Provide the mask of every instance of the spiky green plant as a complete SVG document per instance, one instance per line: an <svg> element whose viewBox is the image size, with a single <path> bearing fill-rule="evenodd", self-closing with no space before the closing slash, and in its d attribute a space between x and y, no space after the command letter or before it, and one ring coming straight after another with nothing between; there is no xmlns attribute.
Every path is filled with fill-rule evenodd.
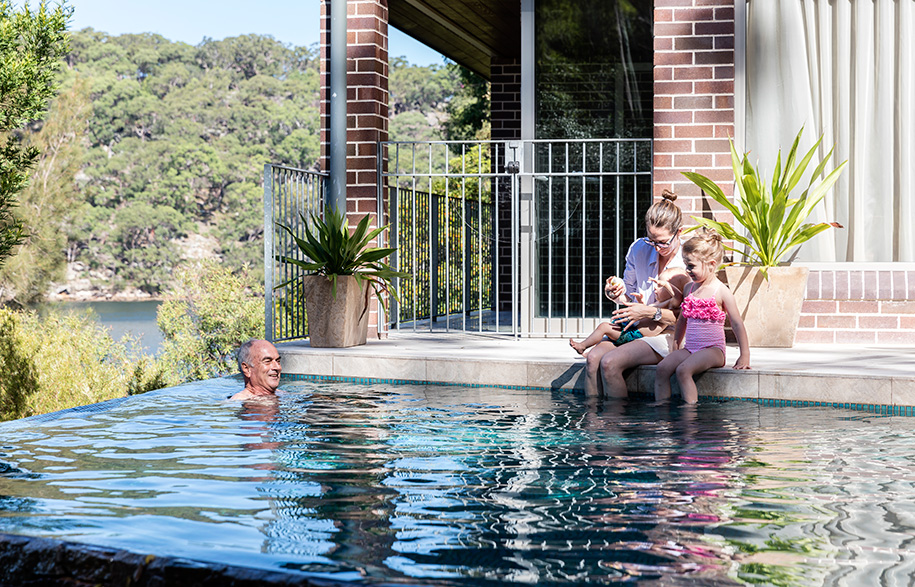
<svg viewBox="0 0 915 587"><path fill-rule="evenodd" d="M816 180L822 176L833 152L832 148L811 174L807 188L795 199L790 195L804 175L823 137L798 161L797 150L804 128L797 135L783 167L781 150L779 150L770 188L765 179L750 162L747 153L741 159L730 139L732 165L738 192L732 203L712 180L698 173L688 172L682 173L713 199L733 214L736 223L744 227L746 235L738 233L729 223L693 216L698 224L715 230L726 239L742 244L743 251L726 245L725 248L742 255L744 260L734 264L755 265L768 278L767 268L779 265L786 254L794 248L831 227L842 228L837 222L806 223L807 219L839 177L848 162L846 160L815 185Z"/></svg>
<svg viewBox="0 0 915 587"><path fill-rule="evenodd" d="M396 292L391 280L398 277L407 277L405 273L399 272L383 261L397 249L388 247L370 247L371 241L389 227L385 226L370 230L370 216L366 214L351 233L344 214L328 208L324 218L312 213L310 221L300 212L301 219L305 227L304 238L299 238L290 227L280 223L276 224L290 234L306 261L283 255L277 256L278 260L304 269L308 275L323 275L332 282L332 295L336 297L337 276L352 275L361 287L368 281L386 312L383 293L388 292L397 300ZM281 288L298 278L294 278L275 287Z"/></svg>

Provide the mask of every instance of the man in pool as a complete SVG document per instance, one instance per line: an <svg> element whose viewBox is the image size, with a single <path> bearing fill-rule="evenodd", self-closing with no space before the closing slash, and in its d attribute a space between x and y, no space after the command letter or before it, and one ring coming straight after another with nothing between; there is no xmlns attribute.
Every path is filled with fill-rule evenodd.
<svg viewBox="0 0 915 587"><path fill-rule="evenodd" d="M280 382L281 369L279 353L275 346L267 340L255 339L242 344L237 353L237 358L239 369L244 378L245 388L240 392L232 396L229 400L245 400L269 397L274 397Z"/></svg>

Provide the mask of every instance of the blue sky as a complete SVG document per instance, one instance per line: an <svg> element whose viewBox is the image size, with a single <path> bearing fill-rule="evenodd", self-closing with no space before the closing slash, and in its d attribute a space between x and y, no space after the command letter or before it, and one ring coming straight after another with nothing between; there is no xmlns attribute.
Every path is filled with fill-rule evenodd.
<svg viewBox="0 0 915 587"><path fill-rule="evenodd" d="M270 34L279 41L299 46L308 46L319 41L319 0L70 0L68 4L75 9L70 29L77 30L88 27L111 34L154 32L172 40L197 45L205 36L217 39L251 33ZM389 50L390 56L406 56L411 63L419 65L442 64L441 55L400 32L390 28Z"/></svg>

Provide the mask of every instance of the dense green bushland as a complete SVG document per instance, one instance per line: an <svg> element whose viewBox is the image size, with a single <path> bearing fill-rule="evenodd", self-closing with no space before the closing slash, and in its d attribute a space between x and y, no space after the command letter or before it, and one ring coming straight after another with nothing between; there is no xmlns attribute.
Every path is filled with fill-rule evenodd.
<svg viewBox="0 0 915 587"><path fill-rule="evenodd" d="M88 80L91 111L85 128L86 158L78 179L83 199L70 227L68 253L71 261L83 261L89 268L106 271L115 290L131 286L159 295L169 283L172 269L182 259L182 239L196 233L210 238L216 253L230 266L257 265L262 256L259 240L263 230L261 213L263 163L274 162L305 168L313 166L319 155L318 108L318 63L313 49L289 47L269 37L250 35L222 40L206 40L197 47L169 41L155 34L112 36L86 29L73 35L65 85L80 79Z"/></svg>
<svg viewBox="0 0 915 587"><path fill-rule="evenodd" d="M212 256L235 268L247 264L256 278L262 275L262 169L268 161L312 170L319 158L319 66L316 49L286 45L268 36L248 35L220 40L206 39L196 47L151 34L110 35L87 29L72 33L59 80L61 91L44 120L34 121L13 133L22 144L41 153L33 162L41 183L33 182L9 217L22 225L27 239L15 250L21 260L0 274L0 302L33 303L45 293L50 283L62 280L65 263L74 261L95 284L112 292L134 288L159 296L169 287L174 267L186 257ZM487 137L488 85L455 64L416 66L394 57L390 70L390 140L425 140Z"/></svg>
<svg viewBox="0 0 915 587"><path fill-rule="evenodd" d="M114 341L105 329L97 325L90 316L55 312L41 317L35 312L0 308L0 363L5 367L0 381L0 419L11 419L49 412L147 391L165 386L171 380L154 361L146 357L135 358L130 340Z"/></svg>
<svg viewBox="0 0 915 587"><path fill-rule="evenodd" d="M161 354L156 358L140 354L132 339L116 341L91 316L52 311L41 317L37 312L0 307L0 364L4 367L0 383L0 420L18 418L139 393L183 382L237 372L234 352L243 341L262 336L264 328L263 288L244 269L234 272L214 261L183 265L159 310L158 323L165 337Z"/></svg>
<svg viewBox="0 0 915 587"><path fill-rule="evenodd" d="M157 323L165 338L158 362L172 380L183 381L197 380L237 372L235 352L240 344L250 339L262 337L264 332L264 313L263 286L245 267L234 272L227 267L214 261L186 265L179 270L173 285L167 292L158 312Z"/></svg>
<svg viewBox="0 0 915 587"><path fill-rule="evenodd" d="M234 352L241 342L263 334L262 247L262 168L266 161L313 169L318 157L318 67L315 48L290 47L265 36L249 35L190 46L150 34L111 36L89 29L72 34L61 74L49 77L65 48L65 11L44 13L57 44L47 49L40 76L44 92L26 105L31 109L0 135L15 165L4 162L3 172L13 172L0 206L6 261L0 268L0 303L20 307L41 300L50 283L61 280L66 262L80 262L102 286L114 291L133 287L165 298L157 321L166 338L160 358L139 355L130 340L115 341L89 317L0 308L0 419L23 417L235 371ZM391 140L484 138L488 127L478 119L488 90L453 64L420 68L395 58L390 76ZM186 259L190 241L205 242L212 259L197 265ZM0 53L9 63L22 48L3 37ZM5 105L7 100L7 72L0 72ZM42 117L56 82L60 90ZM6 27L9 5L0 0ZM461 123L447 127L449 116Z"/></svg>

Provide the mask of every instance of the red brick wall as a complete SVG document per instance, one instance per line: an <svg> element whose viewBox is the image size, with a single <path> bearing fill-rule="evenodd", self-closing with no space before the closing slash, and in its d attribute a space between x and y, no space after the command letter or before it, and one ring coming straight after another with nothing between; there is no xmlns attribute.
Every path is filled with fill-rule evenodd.
<svg viewBox="0 0 915 587"><path fill-rule="evenodd" d="M505 141L510 140L519 140L521 136L521 65L519 58L492 58L490 78L492 139ZM500 311L511 311L511 286L512 282L511 261L511 214L510 185L504 179L500 179L500 185L496 187L498 223L501 232L497 237L498 246L497 255L497 270L499 274L499 286L498 299L501 303ZM506 162L497 158L508 154L505 149L495 149L493 155L494 166L504 166ZM501 168L492 171L502 172Z"/></svg>
<svg viewBox="0 0 915 587"><path fill-rule="evenodd" d="M848 270L811 270L795 342L800 343L857 344L915 344L915 270L873 270L852 268Z"/></svg>
<svg viewBox="0 0 915 587"><path fill-rule="evenodd" d="M519 140L521 135L521 64L519 58L492 58L491 63L491 110L492 140Z"/></svg>
<svg viewBox="0 0 915 587"><path fill-rule="evenodd" d="M730 163L730 152L727 139L734 136L734 0L656 0L654 16L654 193L657 198L666 187L679 194L678 202L685 215L706 215L713 211L718 219L730 221L729 215L717 214L721 207L704 197L699 189L682 175L681 171L696 171L720 183L727 195L731 193L733 176Z"/></svg>
<svg viewBox="0 0 915 587"><path fill-rule="evenodd" d="M357 222L366 214L376 215L377 210L377 143L388 139L388 17L387 0L347 0L347 210L351 225ZM328 170L329 126L328 96L329 78L330 0L321 0L321 114L322 169ZM373 307L370 323L370 335L377 331L377 308ZM376 218L372 224L378 226Z"/></svg>

